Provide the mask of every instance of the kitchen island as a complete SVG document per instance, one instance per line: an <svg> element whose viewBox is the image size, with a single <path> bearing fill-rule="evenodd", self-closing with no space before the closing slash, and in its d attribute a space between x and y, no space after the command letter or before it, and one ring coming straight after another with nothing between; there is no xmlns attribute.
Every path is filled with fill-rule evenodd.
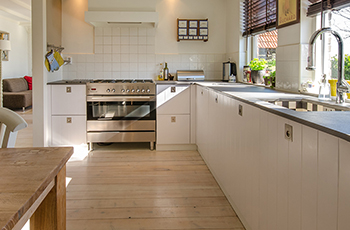
<svg viewBox="0 0 350 230"><path fill-rule="evenodd" d="M29 218L31 229L58 229L62 230L66 229L66 186L65 182L66 174L66 163L73 153L73 148L69 147L59 148L4 148L0 149L0 172L1 176L0 189L0 226L2 230L21 229Z"/></svg>
<svg viewBox="0 0 350 230"><path fill-rule="evenodd" d="M350 213L350 137L350 111L317 111L323 108L340 108L335 105L329 105L314 98L299 94L290 94L255 86L242 84L212 83L197 83L196 90L196 143L199 151L231 204L247 229L257 230L304 229L322 230L331 229L346 230L350 225L350 221L348 217ZM302 112L280 106L270 102L294 101L313 101L314 105L323 105L310 112ZM344 110L349 110L345 105Z"/></svg>

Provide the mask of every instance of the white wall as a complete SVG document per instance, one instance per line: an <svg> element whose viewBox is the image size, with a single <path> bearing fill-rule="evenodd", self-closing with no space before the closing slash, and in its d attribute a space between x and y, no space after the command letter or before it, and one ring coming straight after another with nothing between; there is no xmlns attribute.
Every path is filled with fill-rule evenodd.
<svg viewBox="0 0 350 230"><path fill-rule="evenodd" d="M177 1L151 0L109 1L105 0L99 1L89 0L88 5L89 10L118 10L141 11L155 11L159 13L159 24L157 28L146 28L147 33L143 35L144 27L119 27L130 33L118 34L102 34L109 29L96 27L93 34L94 28L84 21L84 13L87 9L86 1L70 0L72 1L63 1L63 16L62 20L64 55L73 57L73 64L63 68L63 78L67 79L82 78L151 78L155 79L160 69L159 62L168 62L171 74L175 74L177 69L204 69L207 79L221 79L222 62L226 59L226 12L227 0L187 0ZM185 41L177 42L176 38L177 18L192 19L209 18L209 42L195 41ZM144 39L147 39L146 44L142 44ZM110 46L119 47L111 50ZM125 41L119 43L119 39Z"/></svg>
<svg viewBox="0 0 350 230"><path fill-rule="evenodd" d="M300 23L294 25L279 29L278 34L278 46L276 54L276 88L289 91L298 92L301 87L301 83L312 78L314 74L313 72L306 71L307 60L308 42L312 32L316 30L314 23L315 19L309 18L306 17L306 11L309 3L308 0L302 0L301 2Z"/></svg>
<svg viewBox="0 0 350 230"><path fill-rule="evenodd" d="M31 65L29 65L29 58L30 54L29 43L28 44L30 32L28 28L24 27L13 21L8 20L1 18L0 23L0 31L2 31L10 33L11 50L9 53L9 61L2 61L2 78L9 78L22 77L26 75L31 76L32 72L31 69Z"/></svg>

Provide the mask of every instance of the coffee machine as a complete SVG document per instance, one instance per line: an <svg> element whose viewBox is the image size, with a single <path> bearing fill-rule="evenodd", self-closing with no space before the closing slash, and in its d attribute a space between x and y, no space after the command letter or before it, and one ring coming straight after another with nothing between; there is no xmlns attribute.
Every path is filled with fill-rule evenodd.
<svg viewBox="0 0 350 230"><path fill-rule="evenodd" d="M234 75L235 77L237 76L236 67L236 63L235 63L228 61L229 62L224 62L223 65L223 76L222 81L228 82L229 80L230 75Z"/></svg>

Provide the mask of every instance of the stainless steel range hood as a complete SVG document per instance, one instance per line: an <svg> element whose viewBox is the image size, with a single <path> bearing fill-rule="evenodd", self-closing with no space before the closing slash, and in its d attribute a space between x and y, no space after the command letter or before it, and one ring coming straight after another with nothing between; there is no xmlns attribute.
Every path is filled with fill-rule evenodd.
<svg viewBox="0 0 350 230"><path fill-rule="evenodd" d="M85 21L94 26L102 26L125 25L151 25L157 28L158 22L158 12L143 12L111 11L85 11Z"/></svg>

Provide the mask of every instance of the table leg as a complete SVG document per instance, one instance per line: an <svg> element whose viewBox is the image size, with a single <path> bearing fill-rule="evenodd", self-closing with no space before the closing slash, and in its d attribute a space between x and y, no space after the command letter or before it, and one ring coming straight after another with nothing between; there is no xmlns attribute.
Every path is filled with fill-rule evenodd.
<svg viewBox="0 0 350 230"><path fill-rule="evenodd" d="M30 230L66 230L66 186L65 182L66 176L66 165L60 171L56 177L54 186L43 201L35 212L30 219Z"/></svg>

